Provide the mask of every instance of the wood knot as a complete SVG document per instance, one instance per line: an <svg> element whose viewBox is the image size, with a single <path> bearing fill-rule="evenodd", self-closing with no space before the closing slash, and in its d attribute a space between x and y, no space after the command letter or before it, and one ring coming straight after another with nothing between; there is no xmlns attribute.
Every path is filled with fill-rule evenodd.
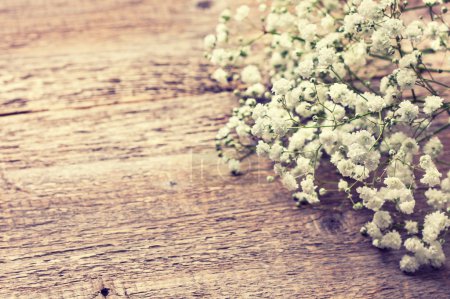
<svg viewBox="0 0 450 299"><path fill-rule="evenodd" d="M212 1L208 0L202 0L204 1L199 1L197 4L197 8L202 9L209 9L211 7L212 3Z"/></svg>
<svg viewBox="0 0 450 299"><path fill-rule="evenodd" d="M331 231L335 231L339 230L342 226L342 216L339 214L332 214L330 215L324 215L326 216L322 217L321 222L320 222L323 229Z"/></svg>

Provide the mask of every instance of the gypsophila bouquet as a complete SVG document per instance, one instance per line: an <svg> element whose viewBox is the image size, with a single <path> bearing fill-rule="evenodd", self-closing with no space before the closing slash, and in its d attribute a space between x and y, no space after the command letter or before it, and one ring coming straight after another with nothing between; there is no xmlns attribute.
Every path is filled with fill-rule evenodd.
<svg viewBox="0 0 450 299"><path fill-rule="evenodd" d="M235 11L227 9L221 14L215 33L205 37L206 56L217 68L211 76L221 84L232 86L240 100L226 126L218 131L216 148L234 175L240 173L240 161L254 153L274 161L274 175L267 178L271 181L277 176L298 203L318 204L321 196L333 189L323 186L315 173L319 165L329 160L340 176L333 185L352 202L354 209L368 209L374 212L373 219L361 228L362 233L371 237L373 245L379 248L399 250L403 245L407 252L400 261L400 268L406 272L414 272L424 265L441 267L446 259L442 246L450 226L450 172L442 174L435 164L443 165L450 160L439 137L448 134L450 105L447 99L450 57L449 51L449 28L446 18L447 9L441 1L418 1L411 3L392 0L357 0L349 1L327 0L280 0L276 1L258 1L258 7L239 6Z"/></svg>

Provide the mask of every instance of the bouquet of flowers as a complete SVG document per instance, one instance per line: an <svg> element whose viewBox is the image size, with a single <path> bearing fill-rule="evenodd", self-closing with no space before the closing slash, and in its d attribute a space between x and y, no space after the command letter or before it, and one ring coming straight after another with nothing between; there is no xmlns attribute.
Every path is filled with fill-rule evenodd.
<svg viewBox="0 0 450 299"><path fill-rule="evenodd" d="M373 245L379 248L397 250L404 247L407 252L400 261L400 268L406 272L414 272L424 265L439 267L446 261L443 246L450 224L450 173L441 173L436 165L445 165L449 160L440 137L449 129L450 104L446 98L449 88L449 27L446 17L445 1L429 0L412 3L394 0L354 0L350 1L328 0L275 0L258 2L258 7L241 6L234 10L227 9L221 14L214 34L205 37L206 56L217 68L211 76L221 84L233 86L239 102L227 124L218 132L216 148L234 175L240 174L240 161L254 153L274 162L274 176L268 176L268 180L280 179L284 187L291 191L297 203L320 204L320 197L332 189L320 183L316 173L320 163L330 163L339 175L333 185L351 202L354 209L368 209L373 211L373 219L361 228L361 233L371 237Z"/></svg>

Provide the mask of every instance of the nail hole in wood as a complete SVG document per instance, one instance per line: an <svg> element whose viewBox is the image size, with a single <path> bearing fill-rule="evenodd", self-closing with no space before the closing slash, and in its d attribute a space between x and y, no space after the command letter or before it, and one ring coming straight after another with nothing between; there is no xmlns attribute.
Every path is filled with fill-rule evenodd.
<svg viewBox="0 0 450 299"><path fill-rule="evenodd" d="M102 288L100 292L104 297L108 296L109 294L109 289L107 288Z"/></svg>

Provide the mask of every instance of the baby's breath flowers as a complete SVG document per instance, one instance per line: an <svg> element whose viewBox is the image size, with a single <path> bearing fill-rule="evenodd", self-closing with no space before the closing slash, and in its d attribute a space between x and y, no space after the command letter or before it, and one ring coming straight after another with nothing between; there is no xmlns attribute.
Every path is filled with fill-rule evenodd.
<svg viewBox="0 0 450 299"><path fill-rule="evenodd" d="M379 248L397 250L403 248L406 252L399 265L404 272L414 272L424 265L439 267L446 261L442 246L450 226L450 172L442 174L437 166L448 165L449 160L439 136L449 128L450 104L447 99L449 90L448 76L450 72L449 27L445 14L448 10L441 1L410 2L391 0L357 0L349 1L327 0L276 0L268 2L260 0L258 7L243 6L222 12L214 34L208 35L204 41L208 59L217 67L211 76L221 84L232 85L240 101L228 123L217 134L217 149L234 175L241 172L240 161L253 154L270 159L274 164L274 175L266 179L272 182L277 176L298 203L318 204L322 196L332 189L321 181L315 170L328 159L340 176L334 184L334 189L343 192L357 210L364 208L373 211L373 218L360 229L362 233L371 237L373 245Z"/></svg>

